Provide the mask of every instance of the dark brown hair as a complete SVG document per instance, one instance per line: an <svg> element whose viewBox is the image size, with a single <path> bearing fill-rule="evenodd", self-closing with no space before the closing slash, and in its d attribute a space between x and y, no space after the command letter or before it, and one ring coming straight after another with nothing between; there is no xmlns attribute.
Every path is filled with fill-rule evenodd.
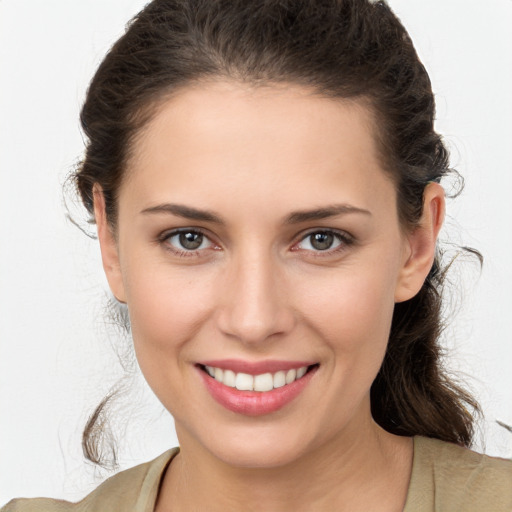
<svg viewBox="0 0 512 512"><path fill-rule="evenodd" d="M413 230L422 213L424 189L430 181L438 182L450 172L447 149L434 129L435 105L430 80L405 29L385 2L362 0L155 0L136 16L102 62L90 85L81 116L83 130L88 140L85 157L75 177L77 187L85 207L93 214L93 185L98 182L104 192L108 219L114 230L116 225L116 196L130 157L130 148L136 136L150 119L160 101L182 87L210 79L234 80L255 86L281 83L302 85L328 97L360 100L371 107L376 121L375 133L384 167L394 180L398 193L398 210L402 226ZM480 410L474 399L451 381L442 368L439 340L442 329L441 310L444 273L438 256L421 290L412 300L396 305L387 352L380 371L371 388L372 417L387 431L401 435L422 435L469 446L473 437L473 411ZM95 420L99 418L106 402L101 403L84 432L85 455L94 460Z"/></svg>

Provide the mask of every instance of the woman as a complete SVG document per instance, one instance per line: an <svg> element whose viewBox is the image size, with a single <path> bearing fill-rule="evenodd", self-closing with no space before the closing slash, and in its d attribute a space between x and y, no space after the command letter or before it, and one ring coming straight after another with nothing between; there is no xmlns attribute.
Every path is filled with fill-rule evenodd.
<svg viewBox="0 0 512 512"><path fill-rule="evenodd" d="M136 356L148 384L174 418L180 446L152 462L114 476L78 505L36 500L12 502L4 510L334 510L509 510L512 506L512 463L471 453L474 400L446 378L439 363L440 295L444 271L436 254L436 241L444 216L444 191L439 183L448 171L447 152L433 128L434 104L430 82L403 27L385 4L363 0L317 1L153 1L140 13L100 66L90 86L81 121L90 143L76 181L82 200L97 224L104 267L113 295L128 306Z"/></svg>

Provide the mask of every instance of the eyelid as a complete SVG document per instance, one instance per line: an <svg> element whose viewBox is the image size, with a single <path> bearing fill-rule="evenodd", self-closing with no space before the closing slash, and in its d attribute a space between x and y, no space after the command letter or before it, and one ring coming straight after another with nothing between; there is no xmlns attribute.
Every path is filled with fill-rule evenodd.
<svg viewBox="0 0 512 512"><path fill-rule="evenodd" d="M186 226L165 230L158 235L156 241L164 247L164 249L175 255L183 257L192 256L196 256L210 249L219 250L222 248L213 235L206 229L199 227L193 227ZM315 257L326 257L345 250L356 242L355 237L346 231L332 228L320 227L315 228L311 228L297 236L290 250L296 252L302 252L309 253ZM169 238L185 232L192 232L200 234L206 238L210 243L209 247L195 250L180 249L166 242ZM300 243L315 233L328 233L334 235L341 243L333 249L320 250L302 249L298 247Z"/></svg>
<svg viewBox="0 0 512 512"><path fill-rule="evenodd" d="M185 227L174 228L164 231L157 236L157 242L163 246L165 250L179 256L194 256L207 250L212 248L216 249L220 248L219 244L215 241L213 236L206 230L202 228L185 226ZM181 249L166 242L174 236L181 234L182 233L195 233L200 234L207 239L211 244L207 247L202 249L188 250L184 248Z"/></svg>
<svg viewBox="0 0 512 512"><path fill-rule="evenodd" d="M312 253L316 257L328 256L341 251L346 250L348 246L353 245L356 241L354 236L343 230L334 229L332 228L319 227L315 228L309 229L307 231L302 233L297 237L298 239L292 246L291 250L296 252L301 251ZM297 247L299 244L315 233L326 233L334 235L341 243L333 249L319 250L302 249Z"/></svg>

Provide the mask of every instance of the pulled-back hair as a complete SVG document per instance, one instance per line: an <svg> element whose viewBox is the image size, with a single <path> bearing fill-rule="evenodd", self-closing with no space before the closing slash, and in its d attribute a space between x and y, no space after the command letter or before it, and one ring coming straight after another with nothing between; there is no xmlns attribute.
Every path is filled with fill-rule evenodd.
<svg viewBox="0 0 512 512"><path fill-rule="evenodd" d="M77 189L87 210L93 215L93 185L100 185L105 196L107 219L115 232L117 217L117 194L130 158L130 149L138 133L149 121L160 103L179 89L198 82L221 79L246 83L251 85L292 84L304 86L322 96L360 101L369 106L375 118L375 135L383 167L396 184L398 216L404 229L414 229L422 213L424 189L429 182L438 182L450 172L448 154L441 138L434 130L435 104L429 77L418 57L406 30L385 2L362 0L154 0L131 21L125 34L114 45L101 64L90 85L81 116L83 130L88 140L85 157L75 177ZM480 410L474 399L449 379L442 367L439 340L442 329L441 307L444 272L438 255L420 292L413 298L395 306L388 348L381 368L371 388L371 407L374 420L390 433L409 436L421 435L469 446L473 437L473 411ZM91 418L84 433L84 448L87 456L94 461L95 422L101 415L102 402Z"/></svg>

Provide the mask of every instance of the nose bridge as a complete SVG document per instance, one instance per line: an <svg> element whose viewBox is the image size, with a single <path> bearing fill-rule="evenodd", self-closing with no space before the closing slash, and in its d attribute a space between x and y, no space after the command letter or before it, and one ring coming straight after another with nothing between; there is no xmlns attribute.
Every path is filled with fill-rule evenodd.
<svg viewBox="0 0 512 512"><path fill-rule="evenodd" d="M267 249L246 247L233 256L225 283L225 292L222 309L220 313L219 324L222 331L226 334L237 337L241 341L245 343L255 343L263 341L273 335L286 333L293 325L293 313L286 299L286 294L283 288L283 270L279 261Z"/></svg>

